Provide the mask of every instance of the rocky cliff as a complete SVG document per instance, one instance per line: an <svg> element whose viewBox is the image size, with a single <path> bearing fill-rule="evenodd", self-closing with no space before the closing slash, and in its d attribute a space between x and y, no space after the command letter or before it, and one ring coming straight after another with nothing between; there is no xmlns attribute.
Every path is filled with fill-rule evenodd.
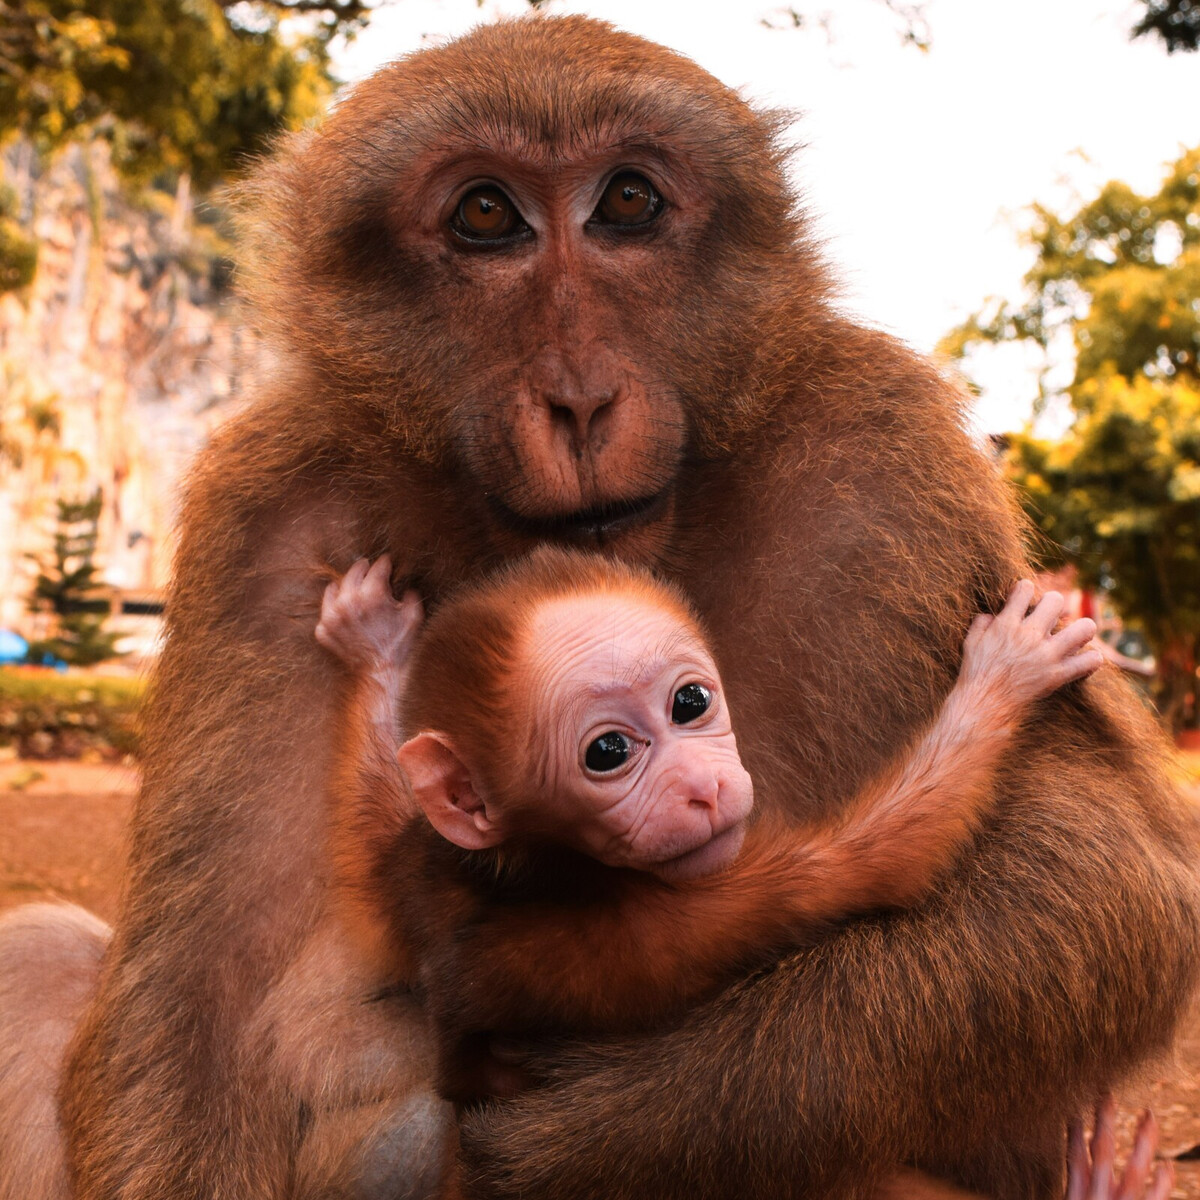
<svg viewBox="0 0 1200 1200"><path fill-rule="evenodd" d="M78 499L102 488L104 500L98 559L106 582L133 593L159 592L166 579L180 478L195 451L239 403L264 365L261 344L239 321L239 307L230 290L228 253L215 212L202 208L194 213L184 185L169 193L144 188L136 196L121 186L110 167L105 143L74 146L49 165L36 165L27 146L10 147L1 160L5 182L16 191L17 220L37 239L39 258L32 285L0 297L0 625L28 629L25 601L35 569L26 555L42 553L53 532L56 498Z"/></svg>

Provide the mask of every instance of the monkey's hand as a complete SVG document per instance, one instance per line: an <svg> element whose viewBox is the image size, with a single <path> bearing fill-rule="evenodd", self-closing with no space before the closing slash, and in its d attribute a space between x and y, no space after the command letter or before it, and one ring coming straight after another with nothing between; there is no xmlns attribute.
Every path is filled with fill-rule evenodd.
<svg viewBox="0 0 1200 1200"><path fill-rule="evenodd" d="M1158 1142L1158 1127L1150 1111L1144 1112L1139 1121L1133 1146L1124 1172L1117 1179L1115 1169L1115 1140L1114 1123L1116 1107L1111 1096L1107 1096L1097 1105L1090 1149L1086 1142L1082 1122L1078 1120L1071 1122L1068 1146L1068 1183L1065 1200L1167 1200L1174 1178L1173 1164L1161 1163L1151 1169Z"/></svg>
<svg viewBox="0 0 1200 1200"><path fill-rule="evenodd" d="M391 669L404 670L423 619L423 607L416 591L407 590L399 601L394 600L390 584L391 559L385 554L372 564L366 559L357 560L341 579L330 582L323 596L320 616L315 632L316 640L355 672L373 675Z"/></svg>
<svg viewBox="0 0 1200 1200"><path fill-rule="evenodd" d="M1001 612L994 616L986 614L974 618L966 637L958 686L978 704L1017 712L1069 682L1091 674L1105 662L1102 653L1087 646L1095 634L1095 622L1083 617L1054 632L1054 627L1065 605L1061 594L1049 591L1030 612L1035 587L1029 579L1018 582Z"/></svg>

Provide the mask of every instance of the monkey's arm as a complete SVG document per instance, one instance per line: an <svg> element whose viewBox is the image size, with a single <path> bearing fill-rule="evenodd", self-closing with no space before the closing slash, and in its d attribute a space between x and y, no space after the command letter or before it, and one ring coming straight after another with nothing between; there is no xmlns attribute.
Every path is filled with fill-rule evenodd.
<svg viewBox="0 0 1200 1200"><path fill-rule="evenodd" d="M650 1025L714 990L735 968L811 942L830 922L869 910L917 904L949 872L993 805L996 768L1034 700L1101 665L1099 653L1081 649L1094 633L1094 623L1084 619L1052 634L1063 600L1053 592L1028 613L1034 585L1022 580L998 617L978 617L967 636L960 675L930 726L865 788L841 819L816 824L805 830L757 830L729 870L674 888L638 874L615 876L609 895L583 907L526 904L499 906L468 931L456 930L450 955L429 974L445 1022L495 1028L548 1022L571 1028L618 1030ZM482 983L470 990L462 988L464 978Z"/></svg>
<svg viewBox="0 0 1200 1200"><path fill-rule="evenodd" d="M1094 622L1082 618L1053 633L1064 599L1050 592L1029 612L1035 589L1030 581L1022 580L998 616L979 615L967 633L961 672L934 720L916 742L864 788L841 821L818 828L796 847L792 860L793 878L781 881L780 894L799 926L878 908L911 906L922 901L970 842L995 802L996 771L1033 702L1071 681L1090 675L1104 662L1099 651L1085 648L1095 632Z"/></svg>
<svg viewBox="0 0 1200 1200"><path fill-rule="evenodd" d="M353 681L350 697L339 719L339 739L332 781L330 846L340 897L349 928L368 960L392 982L411 982L412 966L409 947L389 902L394 890L390 880L397 862L397 849L414 813L412 802L395 757L395 712L378 680L360 676Z"/></svg>
<svg viewBox="0 0 1200 1200"><path fill-rule="evenodd" d="M372 964L386 972L392 982L409 981L412 959L395 917L388 877L395 861L395 848L415 809L396 757L401 738L398 710L406 684L411 649L422 618L422 605L414 592L407 592L399 603L394 600L390 586L391 560L386 554L373 562L359 558L342 577L329 583L324 592L315 639L339 659L346 671L344 699L335 722L330 845L341 895L346 903L350 926Z"/></svg>
<svg viewBox="0 0 1200 1200"><path fill-rule="evenodd" d="M422 968L445 1045L467 1030L551 1027L614 1032L650 1027L716 990L736 969L812 942L833 921L872 909L913 905L951 868L990 810L995 770L1020 716L1016 705L988 701L976 686L957 686L936 721L900 759L867 787L842 821L786 830L767 823L754 827L734 865L719 874L673 886L641 873L614 874L610 895L585 907L530 903L495 906L468 929L453 930Z"/></svg>
<svg viewBox="0 0 1200 1200"><path fill-rule="evenodd" d="M990 809L995 769L1023 712L1005 696L993 697L973 680L960 680L927 732L864 790L842 821L784 830L768 822L753 828L735 864L721 873L674 886L640 873L615 874L608 896L584 906L529 903L492 906L483 919L474 915L469 929L448 930L422 967L444 1046L471 1030L551 1027L614 1032L650 1027L717 989L736 969L812 942L832 921L872 909L910 905L924 898L936 880L948 872Z"/></svg>

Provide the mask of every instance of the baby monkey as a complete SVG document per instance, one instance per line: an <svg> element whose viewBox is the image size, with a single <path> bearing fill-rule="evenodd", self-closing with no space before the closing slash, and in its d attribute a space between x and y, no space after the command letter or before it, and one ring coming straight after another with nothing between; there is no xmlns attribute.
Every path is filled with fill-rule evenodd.
<svg viewBox="0 0 1200 1200"><path fill-rule="evenodd" d="M676 589L639 570L592 555L544 549L449 599L424 626L416 593L393 600L389 560L361 561L326 589L316 636L350 668L350 686L334 793L333 838L338 880L383 980L422 992L438 1035L442 1093L459 1103L519 1090L522 1077L485 1053L491 1036L553 1031L605 1033L653 1026L781 952L812 943L830 923L870 911L912 906L926 898L983 824L997 763L1036 700L1101 666L1090 619L1053 631L1064 601L1052 592L1031 609L1033 584L1020 581L1000 614L976 616L966 636L960 673L934 721L836 819L793 828L750 822L754 788L740 760L720 675L695 611Z"/></svg>

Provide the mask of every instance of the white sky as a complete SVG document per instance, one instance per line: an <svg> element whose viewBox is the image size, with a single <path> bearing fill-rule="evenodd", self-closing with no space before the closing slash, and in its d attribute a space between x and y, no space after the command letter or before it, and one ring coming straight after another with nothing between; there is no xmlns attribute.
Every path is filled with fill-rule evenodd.
<svg viewBox="0 0 1200 1200"><path fill-rule="evenodd" d="M1200 144L1200 53L1168 56L1158 41L1127 39L1140 7L1121 0L929 0L926 11L934 45L928 54L901 45L897 24L877 0L810 0L801 11L833 11L830 40L818 28L767 30L760 21L784 11L760 0L553 0L549 12L584 12L679 49L752 100L798 110L796 175L842 279L848 308L924 350L992 294L1016 297L1029 257L1016 236L1022 212L1034 199L1061 207L1092 194L1105 179L1121 177L1143 192L1156 188L1166 163L1185 147ZM339 73L351 81L403 53L459 33L494 15L529 11L522 0L393 0L337 59ZM1016 427L1026 421L1034 391L1026 356L1015 349L990 356L973 371L985 389L975 417L985 431Z"/></svg>

